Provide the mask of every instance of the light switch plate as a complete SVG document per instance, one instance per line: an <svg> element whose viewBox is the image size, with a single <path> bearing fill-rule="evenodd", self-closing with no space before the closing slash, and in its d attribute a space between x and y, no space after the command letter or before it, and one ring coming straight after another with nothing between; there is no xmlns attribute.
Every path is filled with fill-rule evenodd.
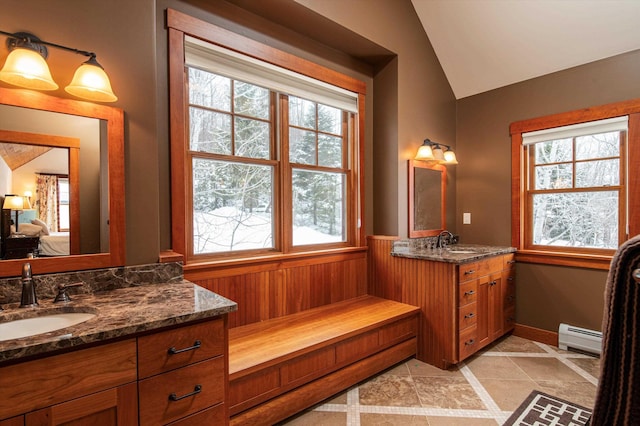
<svg viewBox="0 0 640 426"><path fill-rule="evenodd" d="M471 224L471 213L463 213L463 224Z"/></svg>

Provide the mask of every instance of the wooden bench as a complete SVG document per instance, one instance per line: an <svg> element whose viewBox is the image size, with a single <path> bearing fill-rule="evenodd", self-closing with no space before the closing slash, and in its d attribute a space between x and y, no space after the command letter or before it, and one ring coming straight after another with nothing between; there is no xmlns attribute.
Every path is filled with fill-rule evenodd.
<svg viewBox="0 0 640 426"><path fill-rule="evenodd" d="M362 296L274 319L229 329L229 400L232 425L264 425L273 424L299 412L415 354L419 308L412 306L371 296Z"/></svg>

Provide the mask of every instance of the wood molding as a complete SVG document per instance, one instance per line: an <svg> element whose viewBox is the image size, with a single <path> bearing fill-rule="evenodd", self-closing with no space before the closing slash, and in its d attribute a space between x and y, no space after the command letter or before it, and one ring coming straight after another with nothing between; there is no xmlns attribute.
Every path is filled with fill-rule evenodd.
<svg viewBox="0 0 640 426"><path fill-rule="evenodd" d="M558 346L558 333L521 324L516 323L513 333L514 336L525 338L534 341L542 343L556 347Z"/></svg>

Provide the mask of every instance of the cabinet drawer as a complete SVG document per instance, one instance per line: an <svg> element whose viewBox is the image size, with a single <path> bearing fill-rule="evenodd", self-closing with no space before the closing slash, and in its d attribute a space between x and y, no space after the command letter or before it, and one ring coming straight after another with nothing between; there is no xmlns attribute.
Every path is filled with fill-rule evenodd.
<svg viewBox="0 0 640 426"><path fill-rule="evenodd" d="M459 330L462 330L477 323L477 303L472 303L458 309L459 315Z"/></svg>
<svg viewBox="0 0 640 426"><path fill-rule="evenodd" d="M138 338L138 368L139 378L144 378L224 354L224 324L222 318L193 325L181 327L145 336Z"/></svg>
<svg viewBox="0 0 640 426"><path fill-rule="evenodd" d="M510 331L511 330L515 327L516 321L515 304L514 306L504 310L504 332Z"/></svg>
<svg viewBox="0 0 640 426"><path fill-rule="evenodd" d="M477 326L474 325L460 332L459 339L459 361L461 361L477 351L478 345L477 330Z"/></svg>
<svg viewBox="0 0 640 426"><path fill-rule="evenodd" d="M229 406L230 414L233 415L251 406L255 405L254 402L266 399L270 395L274 393L280 386L280 372L278 367L272 367L272 368L261 370L255 373L236 379L231 380L229 384Z"/></svg>
<svg viewBox="0 0 640 426"><path fill-rule="evenodd" d="M191 415L171 423L167 426L192 426L215 425L220 425L227 424L225 417L226 417L224 404L220 404L216 406Z"/></svg>
<svg viewBox="0 0 640 426"><path fill-rule="evenodd" d="M120 342L112 343L8 366L0 368L2 396L0 400L0 418L5 418L67 401L80 395L85 395L136 381L136 350L135 339L129 339Z"/></svg>
<svg viewBox="0 0 640 426"><path fill-rule="evenodd" d="M388 325L379 330L379 342L380 346L385 346L405 340L411 337L417 336L417 316L414 316Z"/></svg>
<svg viewBox="0 0 640 426"><path fill-rule="evenodd" d="M461 307L470 303L476 302L477 298L477 280L472 280L462 284L458 287L459 305Z"/></svg>
<svg viewBox="0 0 640 426"><path fill-rule="evenodd" d="M503 255L503 269L508 269L515 268L515 263L516 263L515 259L515 255L514 253L511 253Z"/></svg>
<svg viewBox="0 0 640 426"><path fill-rule="evenodd" d="M171 422L209 407L223 402L224 396L224 357L219 357L191 365L160 375L139 381L139 398L140 424L154 426ZM172 400L170 395L175 395L179 400Z"/></svg>
<svg viewBox="0 0 640 426"><path fill-rule="evenodd" d="M477 278L479 276L479 264L476 262L472 263L464 264L458 266L459 278L460 283L473 279Z"/></svg>

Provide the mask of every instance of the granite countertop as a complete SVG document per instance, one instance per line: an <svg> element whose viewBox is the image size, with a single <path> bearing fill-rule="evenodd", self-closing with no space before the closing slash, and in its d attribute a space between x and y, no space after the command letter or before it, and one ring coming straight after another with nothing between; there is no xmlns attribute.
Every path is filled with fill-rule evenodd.
<svg viewBox="0 0 640 426"><path fill-rule="evenodd" d="M4 311L0 311L0 323L20 319L52 314L58 312L74 312L93 313L97 316L84 322L55 331L12 340L0 341L0 366L5 362L58 350L116 338L120 338L164 327L212 317L235 311L237 307L236 303L190 282L183 280L179 282L140 285L87 294L74 294L74 289L69 290L71 302L53 304L51 299L39 300L39 308L18 308L19 303L3 305Z"/></svg>
<svg viewBox="0 0 640 426"><path fill-rule="evenodd" d="M479 245L475 244L457 244L448 246L444 249L429 249L411 244L404 241L395 242L391 255L393 256L444 262L456 264L464 264L480 260L488 257L516 252L516 248L512 247Z"/></svg>

